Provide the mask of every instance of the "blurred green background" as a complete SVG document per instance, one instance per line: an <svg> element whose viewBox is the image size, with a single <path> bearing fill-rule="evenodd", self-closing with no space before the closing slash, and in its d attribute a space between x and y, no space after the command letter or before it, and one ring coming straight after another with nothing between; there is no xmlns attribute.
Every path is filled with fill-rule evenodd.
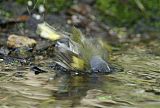
<svg viewBox="0 0 160 108"><path fill-rule="evenodd" d="M92 0L94 1L94 5L91 5L98 11L99 15L98 16L99 20L101 20L110 24L118 26L123 26L132 27L136 25L134 24L138 24L142 22L143 25L145 23L146 26L156 27L160 27L160 0ZM45 5L48 11L60 12L72 6L76 2L73 0L33 0L37 5L46 3L45 4ZM26 3L26 1L24 0L15 0L19 3Z"/></svg>

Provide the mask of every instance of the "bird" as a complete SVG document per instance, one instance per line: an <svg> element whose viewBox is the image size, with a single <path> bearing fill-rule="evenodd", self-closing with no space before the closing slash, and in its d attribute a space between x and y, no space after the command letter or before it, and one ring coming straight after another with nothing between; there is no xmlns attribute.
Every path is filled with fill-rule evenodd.
<svg viewBox="0 0 160 108"><path fill-rule="evenodd" d="M111 73L112 71L110 64L108 61L109 56L108 51L110 49L106 43L100 38L97 39L93 38L86 38L80 30L75 27L72 28L71 33L60 32L58 31L53 27L48 24L48 23L45 22L43 23L38 24L37 29L37 33L42 37L50 40L55 42L55 52L56 56L55 63L59 65L68 70L80 71L81 72L101 73Z"/></svg>

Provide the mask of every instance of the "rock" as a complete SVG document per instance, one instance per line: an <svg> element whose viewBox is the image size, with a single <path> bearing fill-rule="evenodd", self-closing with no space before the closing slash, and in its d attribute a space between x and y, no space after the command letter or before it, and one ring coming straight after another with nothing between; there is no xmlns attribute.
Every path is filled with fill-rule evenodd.
<svg viewBox="0 0 160 108"><path fill-rule="evenodd" d="M21 36L15 35L14 34L9 36L7 41L7 45L9 48L13 48L26 47L34 47L36 45L36 41L35 40L24 36Z"/></svg>
<svg viewBox="0 0 160 108"><path fill-rule="evenodd" d="M3 47L1 47L0 50L0 55L4 55L4 56L9 54L9 50L7 48Z"/></svg>
<svg viewBox="0 0 160 108"><path fill-rule="evenodd" d="M29 47L24 46L22 47L16 48L11 51L9 55L9 56L19 58L23 58L23 59L32 57L33 55L33 48L29 48Z"/></svg>
<svg viewBox="0 0 160 108"><path fill-rule="evenodd" d="M76 13L78 13L82 15L88 15L91 11L91 7L89 5L85 4L77 4L79 5L74 5L68 10L68 14L69 12L72 16L73 15Z"/></svg>

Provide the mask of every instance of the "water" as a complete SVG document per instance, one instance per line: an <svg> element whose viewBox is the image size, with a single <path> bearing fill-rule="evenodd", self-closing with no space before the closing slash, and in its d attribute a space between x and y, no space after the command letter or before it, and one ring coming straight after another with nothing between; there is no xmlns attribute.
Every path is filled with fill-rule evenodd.
<svg viewBox="0 0 160 108"><path fill-rule="evenodd" d="M117 64L124 68L124 71L108 75L103 75L81 76L69 76L64 74L54 77L55 73L52 69L46 68L48 63L51 59L41 61L37 61L37 65L38 64L48 71L48 73L43 73L36 75L31 71L29 67L18 65L12 65L6 64L1 60L0 75L0 108L107 108L159 108L160 106L160 58L159 54L153 47L149 47L145 44L139 44L137 45L127 45L123 47L120 51L113 52L112 57L112 61ZM156 41L148 44L154 46L153 43L156 45L160 43ZM155 48L158 50L158 47Z"/></svg>

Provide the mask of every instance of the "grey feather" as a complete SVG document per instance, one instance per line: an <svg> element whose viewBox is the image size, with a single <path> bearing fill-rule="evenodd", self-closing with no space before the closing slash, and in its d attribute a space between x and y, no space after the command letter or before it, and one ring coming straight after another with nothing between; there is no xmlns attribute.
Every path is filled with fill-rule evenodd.
<svg viewBox="0 0 160 108"><path fill-rule="evenodd" d="M90 65L93 72L109 72L107 73L111 72L111 70L108 63L105 61L99 56L93 56L90 61Z"/></svg>

